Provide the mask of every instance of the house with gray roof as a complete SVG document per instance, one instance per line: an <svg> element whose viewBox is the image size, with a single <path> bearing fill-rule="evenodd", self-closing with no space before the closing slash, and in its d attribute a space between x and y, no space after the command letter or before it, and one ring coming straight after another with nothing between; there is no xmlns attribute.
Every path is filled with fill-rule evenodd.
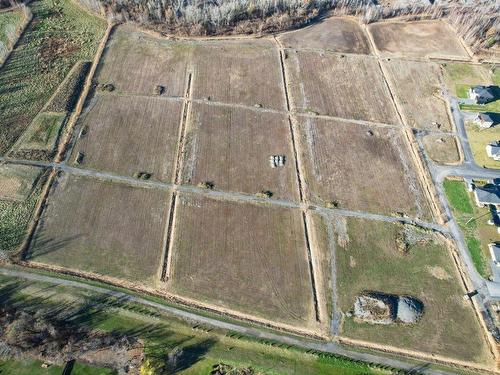
<svg viewBox="0 0 500 375"><path fill-rule="evenodd" d="M490 128L494 126L495 125L495 121L490 114L486 113L478 113L478 114L474 120L474 122L482 128Z"/></svg>
<svg viewBox="0 0 500 375"><path fill-rule="evenodd" d="M496 243L491 243L487 246L489 247L490 254L494 264L497 266L500 266L500 245Z"/></svg>
<svg viewBox="0 0 500 375"><path fill-rule="evenodd" d="M492 158L496 161L500 161L500 141L496 141L491 143L486 146L486 152L488 157Z"/></svg>
<svg viewBox="0 0 500 375"><path fill-rule="evenodd" d="M500 206L500 188L495 185L487 185L489 186L478 187L474 190L474 194L477 205L481 207L490 206L488 205Z"/></svg>
<svg viewBox="0 0 500 375"><path fill-rule="evenodd" d="M491 87L490 87L479 85L471 87L468 91L468 95L469 99L473 100L476 104L485 104L490 102L494 100L495 96L493 91Z"/></svg>

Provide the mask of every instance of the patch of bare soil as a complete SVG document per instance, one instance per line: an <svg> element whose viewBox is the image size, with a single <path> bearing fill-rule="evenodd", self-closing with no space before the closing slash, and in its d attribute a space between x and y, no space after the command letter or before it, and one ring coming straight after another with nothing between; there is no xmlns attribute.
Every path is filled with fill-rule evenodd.
<svg viewBox="0 0 500 375"><path fill-rule="evenodd" d="M39 56L44 65L48 66L58 58L66 57L70 56L76 52L80 47L64 38L54 37L47 37L42 40L39 52Z"/></svg>
<svg viewBox="0 0 500 375"><path fill-rule="evenodd" d="M442 267L436 266L427 266L426 269L432 276L440 280L446 280L451 279L451 275L444 269Z"/></svg>

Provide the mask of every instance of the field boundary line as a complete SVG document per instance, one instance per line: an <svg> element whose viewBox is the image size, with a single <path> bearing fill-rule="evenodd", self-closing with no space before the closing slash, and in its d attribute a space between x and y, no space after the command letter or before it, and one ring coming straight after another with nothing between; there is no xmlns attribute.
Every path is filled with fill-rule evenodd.
<svg viewBox="0 0 500 375"><path fill-rule="evenodd" d="M384 353L400 355L411 358L427 361L457 368L466 369L491 374L498 374L495 368L487 366L452 358L420 351L404 349L399 347L375 343L357 339L353 339L345 336L339 336L339 343L351 346L358 347L380 351Z"/></svg>
<svg viewBox="0 0 500 375"><path fill-rule="evenodd" d="M45 205L49 198L50 193L54 185L56 179L57 171L53 169L46 169L44 173L48 173L47 180L44 185L37 203L35 207L33 215L31 219L24 238L18 249L9 257L13 261L17 259L23 260L27 254L31 245L33 239L35 235L40 221L42 217Z"/></svg>
<svg viewBox="0 0 500 375"><path fill-rule="evenodd" d="M482 310L480 304L478 304L475 298L469 297L468 299L481 327L489 349L492 356L497 361L499 354L498 348L495 340L489 328L484 315L489 315L488 309ZM463 263L456 248L453 244L453 241L445 236L442 236L448 250L455 264L457 273L462 283L463 292L468 293L475 290L474 285Z"/></svg>
<svg viewBox="0 0 500 375"><path fill-rule="evenodd" d="M286 106L288 117L290 136L294 156L296 173L299 192L299 197L301 204L308 204L308 199L305 191L306 185L301 172L302 167L301 157L299 147L299 135L296 128L291 110L291 105L290 94L288 89L288 85L285 62L285 51L281 42L278 38L274 37L275 44L277 47L282 78L283 93L285 97ZM302 218L308 263L310 276L311 290L313 299L315 318L317 322L322 323L324 319L323 299L320 300L320 294L317 287L317 276L315 247L311 245L311 226L308 222L307 209L302 210Z"/></svg>
<svg viewBox="0 0 500 375"><path fill-rule="evenodd" d="M388 72L385 69L380 58L380 54L376 51L377 62L394 108L403 126L403 130L404 138L408 147L410 157L413 161L413 163L417 170L417 174L419 177L420 184L430 204L431 212L440 225L445 223L443 210L437 198L437 193L431 177L429 171L426 169L420 154L419 148L414 136L413 129L408 125L404 115L399 107L398 100L391 85ZM369 39L370 43L375 43L371 37Z"/></svg>
<svg viewBox="0 0 500 375"><path fill-rule="evenodd" d="M373 221L396 222L423 227L437 232L446 233L450 233L447 227L435 223L404 217L389 216L382 214L338 208L331 208L319 206L312 204L304 204L289 200L281 200L270 198L260 198L254 195L244 193L214 190L207 189L191 185L176 185L164 182L139 180L129 176L116 175L112 173L102 172L96 170L80 168L61 163L16 159L5 157L0 157L0 162L21 165L29 165L44 168L53 168L59 171L74 175L128 185L132 187L168 190L173 190L181 193L204 196L211 199L228 201L275 207L281 207L300 210L306 210L315 211L321 213L328 213L343 217L355 217L362 218Z"/></svg>
<svg viewBox="0 0 500 375"><path fill-rule="evenodd" d="M191 105L190 101L192 93L192 83L193 73L188 71L186 82L185 93L183 101L182 112L179 128L179 136L177 144L177 152L173 174L173 187L179 185L181 178L181 172L185 150L185 143L187 123ZM170 208L165 236L163 253L161 257L162 261L160 277L160 282L166 282L169 280L171 269L171 263L173 248L173 237L175 233L175 220L176 206L178 191L174 189L171 198Z"/></svg>
<svg viewBox="0 0 500 375"><path fill-rule="evenodd" d="M54 159L57 162L64 162L67 155L69 158L69 152L68 154L74 127L78 120L82 112L85 103L93 85L94 76L107 43L113 31L115 24L109 21L106 30L97 50L86 78L84 86L80 94L77 104L66 125L65 131L61 138L56 155Z"/></svg>
<svg viewBox="0 0 500 375"><path fill-rule="evenodd" d="M204 303L197 300L193 300L162 289L147 287L141 284L128 281L109 276L87 271L82 271L56 265L52 265L33 261L17 261L12 264L30 269L41 270L58 273L63 275L79 277L88 280L100 282L113 286L126 289L138 293L144 293L150 296L164 298L168 302L175 303L182 306L212 313L220 316L238 320L252 324L256 324L261 326L279 331L301 336L302 337L317 340L326 340L329 338L313 330L305 329L286 323L280 323L226 308Z"/></svg>

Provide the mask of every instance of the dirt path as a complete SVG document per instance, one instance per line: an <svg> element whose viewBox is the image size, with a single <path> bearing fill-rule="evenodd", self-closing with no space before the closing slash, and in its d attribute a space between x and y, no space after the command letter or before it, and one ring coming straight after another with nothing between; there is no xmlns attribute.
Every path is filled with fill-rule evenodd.
<svg viewBox="0 0 500 375"><path fill-rule="evenodd" d="M307 349L340 355L349 358L369 363L373 363L409 371L414 371L418 369L418 373L433 375L450 375L454 372L450 372L429 368L427 361L423 362L414 361L408 362L401 360L386 357L382 355L354 351L337 343L329 342L314 341L279 333L252 327L245 326L223 321L204 316L174 307L158 303L133 295L108 289L107 288L88 284L74 280L61 279L49 276L23 271L21 271L0 267L0 274L21 279L83 289L116 298L124 303L131 302L154 308L162 312L176 316L186 320L200 323L254 337L264 340L271 340Z"/></svg>

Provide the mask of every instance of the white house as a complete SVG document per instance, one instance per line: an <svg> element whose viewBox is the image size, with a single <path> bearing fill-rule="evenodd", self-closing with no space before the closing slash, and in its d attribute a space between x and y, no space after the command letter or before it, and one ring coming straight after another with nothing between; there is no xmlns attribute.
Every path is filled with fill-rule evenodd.
<svg viewBox="0 0 500 375"><path fill-rule="evenodd" d="M489 186L487 187L477 187L474 191L475 200L477 205L481 207L492 205L496 206L500 206L500 189L496 186Z"/></svg>
<svg viewBox="0 0 500 375"><path fill-rule="evenodd" d="M494 94L490 88L485 86L477 85L479 86L475 86L471 87L468 91L468 95L469 99L473 100L476 104L485 104L490 102L494 100L495 98Z"/></svg>
<svg viewBox="0 0 500 375"><path fill-rule="evenodd" d="M500 245L499 245L495 243L491 243L488 245L491 257L493 261L496 266L500 266Z"/></svg>
<svg viewBox="0 0 500 375"><path fill-rule="evenodd" d="M489 128L493 126L494 125L494 121L490 115L486 113L478 113L478 114L474 120L474 122L482 128Z"/></svg>
<svg viewBox="0 0 500 375"><path fill-rule="evenodd" d="M487 145L486 148L486 152L488 157L492 158L496 161L500 161L500 141L498 141Z"/></svg>

